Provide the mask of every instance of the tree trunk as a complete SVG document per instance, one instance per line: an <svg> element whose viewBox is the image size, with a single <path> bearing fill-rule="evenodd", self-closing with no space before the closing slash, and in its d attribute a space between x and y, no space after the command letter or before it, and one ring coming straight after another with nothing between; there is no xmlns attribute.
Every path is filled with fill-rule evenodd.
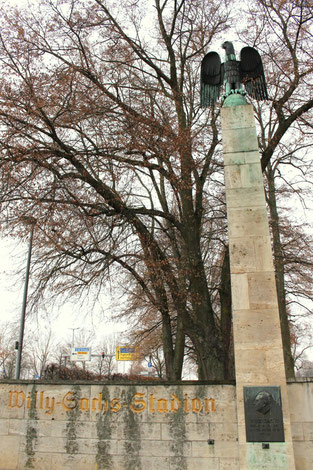
<svg viewBox="0 0 313 470"><path fill-rule="evenodd" d="M274 258L276 285L280 318L285 365L286 374L287 378L295 378L294 366L294 362L291 351L290 330L286 305L286 300L284 276L285 275L284 264L284 260L279 227L279 218L277 208L274 175L275 174L269 164L265 173L268 181L268 202L270 213L270 217L272 229Z"/></svg>
<svg viewBox="0 0 313 470"><path fill-rule="evenodd" d="M229 249L227 246L225 250L221 272L221 280L219 292L221 309L221 327L224 355L224 379L234 379L234 355L232 337L232 308L231 285L230 268Z"/></svg>
<svg viewBox="0 0 313 470"><path fill-rule="evenodd" d="M168 379L173 379L174 361L174 356L172 336L171 323L170 316L167 314L162 314L162 340L164 357L165 363L166 375Z"/></svg>
<svg viewBox="0 0 313 470"><path fill-rule="evenodd" d="M186 263L189 273L188 279L189 283L190 302L192 307L191 320L190 324L185 326L185 330L193 343L196 353L199 371L199 378L203 380L219 380L224 378L223 364L224 358L222 343L220 337L220 332L216 325L216 322L210 296L200 245L200 223L195 215L193 222L186 224L185 241L186 245L185 250Z"/></svg>
<svg viewBox="0 0 313 470"><path fill-rule="evenodd" d="M223 359L224 355L219 343L215 340L215 344L212 344L212 335L208 338L203 336L197 341L193 340L197 357L198 369L199 380L208 380L217 381L225 379L224 372L224 363Z"/></svg>
<svg viewBox="0 0 313 470"><path fill-rule="evenodd" d="M174 380L181 380L182 376L182 371L184 359L185 341L185 336L182 319L180 316L177 320L177 325L176 338L174 352L174 360L172 376L171 378Z"/></svg>

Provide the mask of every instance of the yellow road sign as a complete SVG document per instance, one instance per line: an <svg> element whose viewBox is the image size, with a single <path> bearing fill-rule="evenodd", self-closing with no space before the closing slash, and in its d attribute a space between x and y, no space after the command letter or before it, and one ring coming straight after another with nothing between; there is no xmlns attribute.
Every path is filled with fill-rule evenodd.
<svg viewBox="0 0 313 470"><path fill-rule="evenodd" d="M137 358L137 348L129 346L117 346L116 349L116 360L121 361L129 361L136 360Z"/></svg>

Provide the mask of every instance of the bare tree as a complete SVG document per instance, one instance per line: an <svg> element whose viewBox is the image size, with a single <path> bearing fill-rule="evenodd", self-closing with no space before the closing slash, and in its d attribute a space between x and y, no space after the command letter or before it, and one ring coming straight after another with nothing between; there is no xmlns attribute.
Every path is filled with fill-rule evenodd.
<svg viewBox="0 0 313 470"><path fill-rule="evenodd" d="M16 356L15 343L16 337L17 327L16 323L7 322L2 324L0 328L0 373L3 378L14 378L15 367L16 361Z"/></svg>
<svg viewBox="0 0 313 470"><path fill-rule="evenodd" d="M48 329L44 329L33 331L28 334L28 337L31 336L31 341L28 341L27 354L28 352L29 360L33 373L33 376L41 380L47 365L51 360L55 348L53 334L51 328Z"/></svg>
<svg viewBox="0 0 313 470"><path fill-rule="evenodd" d="M90 3L74 0L59 3L53 0L45 0L44 7L38 10L3 11L3 24L0 40L0 61L4 72L0 92L0 140L3 151L1 170L2 217L11 229L23 234L19 224L22 215L30 214L38 220L34 246L35 264L32 272L38 282L34 299L39 302L48 286L56 293L80 294L100 287L109 280L121 286L151 330L157 329L161 337L167 377L173 379L181 378L186 342L191 344L198 364L199 376L204 379L220 379L232 375L231 303L219 126L219 108L213 107L206 112L199 110L198 75L201 58L231 23L227 2L184 0L179 2L154 0L153 11L148 11L149 28L145 22L141 3L120 2L117 11L113 3L96 0ZM270 99L257 116L267 122L260 137L263 169L268 166L279 145L297 125L310 129L313 100L305 93L312 81L312 62L308 45L311 37L307 25L312 13L308 2L253 1L248 34L244 38L259 48L267 63Z"/></svg>
<svg viewBox="0 0 313 470"><path fill-rule="evenodd" d="M90 365L92 369L97 375L102 376L110 377L117 371L116 362L116 349L117 345L115 335L108 335L103 337L101 341L97 344L95 355L96 353L97 357L93 359L92 364Z"/></svg>

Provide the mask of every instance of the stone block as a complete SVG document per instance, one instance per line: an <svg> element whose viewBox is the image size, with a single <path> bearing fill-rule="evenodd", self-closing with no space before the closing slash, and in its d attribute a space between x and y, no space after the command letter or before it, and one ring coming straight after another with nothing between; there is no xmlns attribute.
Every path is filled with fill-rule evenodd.
<svg viewBox="0 0 313 470"><path fill-rule="evenodd" d="M200 458L195 457L191 458L186 458L181 461L176 458L170 458L170 470L182 470L180 469L189 470L220 470L219 463L219 459L214 457L210 458Z"/></svg>
<svg viewBox="0 0 313 470"><path fill-rule="evenodd" d="M204 457L211 458L219 458L226 456L229 458L235 459L238 458L238 443L236 440L232 441L226 441L216 440L214 445L210 445L206 442L202 441L192 441L192 456L198 456L204 458Z"/></svg>
<svg viewBox="0 0 313 470"><path fill-rule="evenodd" d="M91 439L95 439L98 437L96 423L94 422L80 422L78 421L75 426L75 434L77 438L82 438L88 435ZM61 437L66 439L68 432L68 421L58 421L54 420L50 422L51 436L54 437Z"/></svg>
<svg viewBox="0 0 313 470"><path fill-rule="evenodd" d="M35 423L38 437L44 436L47 437L51 436L51 425L52 421L51 420L47 421L41 421L37 420Z"/></svg>
<svg viewBox="0 0 313 470"><path fill-rule="evenodd" d="M65 453L66 451L66 443L67 445L66 439L62 438L50 437L45 437L43 436L38 439L35 440L35 452L44 453ZM22 445L26 446L26 439L25 436L21 443Z"/></svg>
<svg viewBox="0 0 313 470"><path fill-rule="evenodd" d="M80 454L89 454L96 455L99 447L105 449L105 453L109 455L118 455L118 442L112 439L108 440L102 440L101 442L97 439L91 439L87 437L85 439L81 438L76 440L79 455Z"/></svg>
<svg viewBox="0 0 313 470"><path fill-rule="evenodd" d="M270 272L274 270L273 265L270 239L268 235L263 237L250 237L232 238L229 243L231 266L231 271L233 274L254 272Z"/></svg>
<svg viewBox="0 0 313 470"><path fill-rule="evenodd" d="M0 436L4 435L4 436L9 434L9 419L0 419Z"/></svg>
<svg viewBox="0 0 313 470"><path fill-rule="evenodd" d="M186 428L186 438L190 441L198 440L201 441L201 440L206 441L210 436L210 427L213 423L210 423L210 419L208 416L208 419L204 421L206 422L187 423ZM164 429L165 427L163 424L163 432L162 437L165 437ZM170 434L168 433L167 433L169 437L170 439Z"/></svg>
<svg viewBox="0 0 313 470"><path fill-rule="evenodd" d="M20 444L20 440L19 436L1 436L0 443L0 470L16 470L18 467L18 453Z"/></svg>
<svg viewBox="0 0 313 470"><path fill-rule="evenodd" d="M242 310L264 310L268 309L273 310L277 310L277 297L274 273L268 272L251 272L253 273L241 274L234 273L231 275L233 311Z"/></svg>
<svg viewBox="0 0 313 470"><path fill-rule="evenodd" d="M249 469L254 470L267 470L278 469L276 470L294 469L293 458L293 452L292 447L287 444L283 442L279 443L275 442L271 442L269 449L262 449L262 443L249 443L247 446L247 464Z"/></svg>
<svg viewBox="0 0 313 470"><path fill-rule="evenodd" d="M260 207L264 206L265 202L265 198L264 191L257 187L255 188L231 188L227 189L226 196L227 209L235 208L254 207Z"/></svg>
<svg viewBox="0 0 313 470"><path fill-rule="evenodd" d="M280 349L281 345L280 328L278 313L277 310L267 309L262 310L249 310L235 311L233 314L235 320L233 327L237 345L244 345L252 349L256 346L257 347L261 344L269 346L275 346Z"/></svg>
<svg viewBox="0 0 313 470"><path fill-rule="evenodd" d="M243 403L242 402L242 407L240 407L240 411L243 413L240 413L239 417L238 426L238 442L242 443L244 442L245 444L246 440L246 428L245 424L244 407Z"/></svg>
<svg viewBox="0 0 313 470"><path fill-rule="evenodd" d="M274 272L273 257L270 237L269 235L262 237L253 237L253 241L255 253L255 257L256 269L259 272Z"/></svg>
<svg viewBox="0 0 313 470"><path fill-rule="evenodd" d="M291 428L292 440L295 441L303 441L307 439L305 439L304 438L304 434L303 425L304 424L296 422L298 423L291 423ZM305 437L307 438L307 436ZM313 426L313 423L312 424Z"/></svg>
<svg viewBox="0 0 313 470"><path fill-rule="evenodd" d="M266 207L248 207L244 208L228 208L228 231L230 239L234 238L260 236L269 236L268 217L267 219Z"/></svg>
<svg viewBox="0 0 313 470"><path fill-rule="evenodd" d="M222 125L223 129L235 129L251 127L255 127L255 122L254 113L252 105L248 104L246 105L229 107L225 108L221 107L221 113Z"/></svg>
<svg viewBox="0 0 313 470"><path fill-rule="evenodd" d="M223 149L223 153L244 152L249 152L258 150L258 145L255 128L250 127L233 130L234 129L223 129L222 135Z"/></svg>
<svg viewBox="0 0 313 470"><path fill-rule="evenodd" d="M313 466L313 448L312 443L311 441L303 442L299 441L295 441L293 445L296 465L296 470L312 470Z"/></svg>
<svg viewBox="0 0 313 470"><path fill-rule="evenodd" d="M161 428L162 424L160 423L144 422L139 425L137 429L133 434L129 432L129 429L126 424L124 426L122 430L118 427L115 428L112 433L112 438L118 439L123 438L134 439L138 439L137 434L139 433L142 440L161 440Z"/></svg>
<svg viewBox="0 0 313 470"><path fill-rule="evenodd" d="M248 276L246 273L238 274L235 273L231 275L232 297L232 304L233 312L240 310L249 310L250 308L249 291Z"/></svg>
<svg viewBox="0 0 313 470"><path fill-rule="evenodd" d="M51 454L51 470L75 470L98 470L96 463L96 455L69 455L64 453L62 454ZM112 470L119 470L118 468L112 467Z"/></svg>
<svg viewBox="0 0 313 470"><path fill-rule="evenodd" d="M229 458L225 457L227 458L221 458L220 461L220 470L240 470L239 465L239 459L233 459Z"/></svg>
<svg viewBox="0 0 313 470"><path fill-rule="evenodd" d="M280 384L285 384L285 379L284 360L283 356L282 345L280 344L279 346L275 346L275 345L266 351L266 357L268 375L271 381ZM283 394L283 389L282 392Z"/></svg>
<svg viewBox="0 0 313 470"><path fill-rule="evenodd" d="M199 423L193 422L186 423L185 425L175 425L172 421L167 423L162 423L161 430L161 437L162 441L180 441L182 442L188 440L192 440L193 436L197 436L198 434L197 430L202 429L204 433L204 436L208 434L208 424Z"/></svg>
<svg viewBox="0 0 313 470"><path fill-rule="evenodd" d="M273 272L271 273L256 272L256 273L248 273L249 296L250 308L253 309L278 309L277 300L276 285L275 280L275 276Z"/></svg>
<svg viewBox="0 0 313 470"><path fill-rule="evenodd" d="M244 371L241 372L242 376L241 381L246 385L272 385L272 384L271 380L267 377L267 370L265 369L257 372L257 378L258 379L254 380L255 375L255 371L253 370L248 370L245 367ZM253 354L253 350L250 350L250 354Z"/></svg>
<svg viewBox="0 0 313 470"><path fill-rule="evenodd" d="M266 353L263 348L259 349L253 348L247 348L243 349L238 345L235 350L236 358L236 363L241 375L245 374L253 373L255 376L255 385L258 385L263 379L264 375L266 375L267 368L266 359ZM236 342L236 336L235 339Z"/></svg>
<svg viewBox="0 0 313 470"><path fill-rule="evenodd" d="M288 463L288 455L286 445L285 443L270 443L270 449L262 449L262 443L247 443L247 468L250 470L285 470L291 468Z"/></svg>
<svg viewBox="0 0 313 470"><path fill-rule="evenodd" d="M234 150L233 152L223 153L224 159L224 165L225 167L229 165L241 165L253 163L260 163L260 155L258 151L259 150L255 150L246 152L242 152Z"/></svg>
<svg viewBox="0 0 313 470"><path fill-rule="evenodd" d="M313 422L313 383L307 382L302 383L294 383L288 384L288 393L290 412L290 416L291 422L306 422L310 423Z"/></svg>
<svg viewBox="0 0 313 470"><path fill-rule="evenodd" d="M11 435L15 435L22 436L26 434L27 422L27 420L17 419L10 419L9 421L9 425L8 434Z"/></svg>
<svg viewBox="0 0 313 470"><path fill-rule="evenodd" d="M24 469L43 470L60 470L53 467L51 462L52 458L51 454L43 453L45 454L37 453L33 454L35 455L28 456L24 453L20 453L19 457L19 461L18 468L20 470Z"/></svg>
<svg viewBox="0 0 313 470"><path fill-rule="evenodd" d="M147 470L169 470L170 464L170 457L159 456L155 457L146 457L140 456L138 459L138 466L133 465L133 466L125 467L125 457L116 457L114 460L114 469L119 470L126 470L126 468L138 469ZM99 469L100 470L100 466Z"/></svg>
<svg viewBox="0 0 313 470"><path fill-rule="evenodd" d="M236 165L230 165L225 167L225 184L228 193L228 189L251 188L258 189L261 194L264 195L264 187L260 163L255 163ZM266 199L262 199L262 203L264 203Z"/></svg>
<svg viewBox="0 0 313 470"><path fill-rule="evenodd" d="M140 436L138 436L138 440L119 440L117 454L120 455L132 454L134 453L140 456L153 457L157 457L161 456L168 457L174 454L173 444L168 441L154 441L152 446L150 441L144 441L140 440ZM186 442L181 444L181 451L182 455L190 455L191 451L191 444L188 442Z"/></svg>
<svg viewBox="0 0 313 470"><path fill-rule="evenodd" d="M238 367L240 372L245 378L240 380L247 385L265 385L269 383L272 385L284 385L285 381L284 370L281 370L283 362L281 347L274 347L271 345L260 345L256 344L252 345L243 343L236 346L235 353ZM249 383L248 379L250 373L255 373L255 383ZM239 360L244 360L244 363L238 363Z"/></svg>
<svg viewBox="0 0 313 470"><path fill-rule="evenodd" d="M209 437L210 439L214 439L216 441L236 441L238 437L238 427L236 422L233 422L226 420L222 423L211 423L209 427Z"/></svg>

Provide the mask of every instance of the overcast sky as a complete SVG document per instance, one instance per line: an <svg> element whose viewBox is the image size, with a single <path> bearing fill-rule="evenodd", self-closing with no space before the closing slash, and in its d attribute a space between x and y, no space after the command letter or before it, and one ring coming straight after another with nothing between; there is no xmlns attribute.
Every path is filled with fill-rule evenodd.
<svg viewBox="0 0 313 470"><path fill-rule="evenodd" d="M121 323L113 323L109 321L110 314L109 307L109 303L105 296L101 299L101 305L97 305L93 306L86 303L82 305L77 299L72 302L68 302L60 296L59 301L60 307L43 307L39 311L39 318L28 318L26 323L39 324L43 326L49 324L48 316L49 317L51 326L56 335L61 339L66 338L72 335L71 328L78 327L93 332L96 338L99 339L103 336L113 333L120 334L121 338L126 326ZM28 248L28 243L10 239L0 238L1 265L0 266L0 322L13 321L19 321L21 314L25 274ZM29 293L31 292L31 284L30 282Z"/></svg>

